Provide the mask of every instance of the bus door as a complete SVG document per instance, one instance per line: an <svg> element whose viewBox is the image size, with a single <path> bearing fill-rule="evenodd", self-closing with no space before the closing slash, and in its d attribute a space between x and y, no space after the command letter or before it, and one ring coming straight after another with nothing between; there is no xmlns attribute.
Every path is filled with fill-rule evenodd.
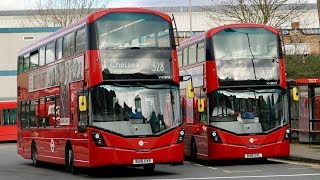
<svg viewBox="0 0 320 180"><path fill-rule="evenodd" d="M197 123L197 128L194 136L197 147L197 150L198 156L205 156L202 158L207 158L208 152L208 134L207 129L208 125L207 106L206 104L207 100L205 93L202 92L200 96L200 92L199 94L201 88L195 88L194 110L194 120L196 125Z"/></svg>
<svg viewBox="0 0 320 180"><path fill-rule="evenodd" d="M20 116L18 116L19 120L20 123L19 123L21 130L21 137L23 137L23 139L18 138L19 142L20 143L18 143L23 150L24 153L31 153L31 138L29 138L33 135L27 129L29 126L27 119L28 112L27 111L29 110L28 101L21 101L19 110L20 112Z"/></svg>
<svg viewBox="0 0 320 180"><path fill-rule="evenodd" d="M89 133L86 128L89 122L88 115L89 111L89 107L88 94L86 93L79 93L79 95L76 91L72 91L71 93L71 97L77 97L76 99L71 101L71 120L76 128L75 130L76 132L74 135L74 139L77 139L77 141L73 141L74 148L78 148L77 149L73 149L76 159L80 159L84 161L89 161L89 138L88 140Z"/></svg>

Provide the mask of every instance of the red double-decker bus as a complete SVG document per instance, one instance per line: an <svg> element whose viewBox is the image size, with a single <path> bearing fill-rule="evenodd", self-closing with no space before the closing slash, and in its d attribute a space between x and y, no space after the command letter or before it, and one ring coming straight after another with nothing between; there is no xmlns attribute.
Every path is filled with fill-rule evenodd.
<svg viewBox="0 0 320 180"><path fill-rule="evenodd" d="M67 168L75 174L77 167L96 167L118 165L142 166L148 171L153 171L156 164L164 163L171 164L181 164L183 160L183 135L180 107L178 59L176 52L172 21L168 15L155 11L139 8L115 8L96 12L79 21L60 30L32 45L20 50L18 57L18 103L19 107L18 116L18 153L25 158L32 159L35 167L42 161L65 164Z"/></svg>
<svg viewBox="0 0 320 180"><path fill-rule="evenodd" d="M194 159L215 160L255 158L284 157L289 156L289 137L290 131L288 123L288 101L286 91L286 79L281 44L278 30L269 26L254 24L232 24L214 28L184 41L178 49L178 55L180 70L180 75L191 75L192 84L181 83L181 99L183 106L183 119L186 132L184 153Z"/></svg>
<svg viewBox="0 0 320 180"><path fill-rule="evenodd" d="M6 100L4 101L0 101L0 115L1 119L0 126L0 141L16 141L17 139L17 121L16 123L17 115L17 109L16 111L17 104L16 100Z"/></svg>

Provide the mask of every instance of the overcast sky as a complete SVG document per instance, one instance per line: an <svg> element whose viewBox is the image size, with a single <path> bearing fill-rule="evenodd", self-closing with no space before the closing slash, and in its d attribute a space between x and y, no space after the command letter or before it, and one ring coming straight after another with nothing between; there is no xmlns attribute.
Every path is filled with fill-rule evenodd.
<svg viewBox="0 0 320 180"><path fill-rule="evenodd" d="M111 0L109 4L109 7L126 7L135 6L142 7L163 6L184 6L188 5L189 1L190 0ZM31 9L37 0L0 0L0 10L18 10ZM206 5L210 4L211 0L191 0L193 6L194 5ZM316 3L316 0L306 0L311 3Z"/></svg>

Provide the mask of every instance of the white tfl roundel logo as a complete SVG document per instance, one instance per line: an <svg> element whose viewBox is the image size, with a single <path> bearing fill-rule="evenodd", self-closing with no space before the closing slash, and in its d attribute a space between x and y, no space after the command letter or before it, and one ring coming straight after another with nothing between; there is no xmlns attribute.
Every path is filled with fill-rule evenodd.
<svg viewBox="0 0 320 180"><path fill-rule="evenodd" d="M249 141L251 143L252 143L257 139L251 138L250 138Z"/></svg>
<svg viewBox="0 0 320 180"><path fill-rule="evenodd" d="M144 142L143 140L141 140L138 142L139 146L142 146L148 142Z"/></svg>
<svg viewBox="0 0 320 180"><path fill-rule="evenodd" d="M145 143L141 140L138 142L139 146L143 146L144 144Z"/></svg>

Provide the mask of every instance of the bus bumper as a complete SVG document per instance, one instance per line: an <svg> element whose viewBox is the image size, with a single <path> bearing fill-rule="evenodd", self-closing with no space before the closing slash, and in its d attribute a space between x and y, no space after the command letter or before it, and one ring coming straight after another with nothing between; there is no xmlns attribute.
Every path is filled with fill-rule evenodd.
<svg viewBox="0 0 320 180"><path fill-rule="evenodd" d="M145 164L134 164L135 159L152 159L153 164L182 164L184 159L183 149L184 151L183 143L178 144L173 144L170 146L152 149L141 149L137 150L119 149L111 147L95 147L90 150L92 150L90 158L90 162L89 166L92 167L111 166L115 165L120 166L141 166Z"/></svg>
<svg viewBox="0 0 320 180"><path fill-rule="evenodd" d="M266 158L285 157L289 157L290 153L290 143L289 139L284 141L280 141L276 143L266 144L259 145L259 146L254 148L250 148L246 146L242 146L229 144L220 144L216 143L212 144L211 148L209 148L208 156L208 160L215 160L236 159L241 159L262 158Z"/></svg>

